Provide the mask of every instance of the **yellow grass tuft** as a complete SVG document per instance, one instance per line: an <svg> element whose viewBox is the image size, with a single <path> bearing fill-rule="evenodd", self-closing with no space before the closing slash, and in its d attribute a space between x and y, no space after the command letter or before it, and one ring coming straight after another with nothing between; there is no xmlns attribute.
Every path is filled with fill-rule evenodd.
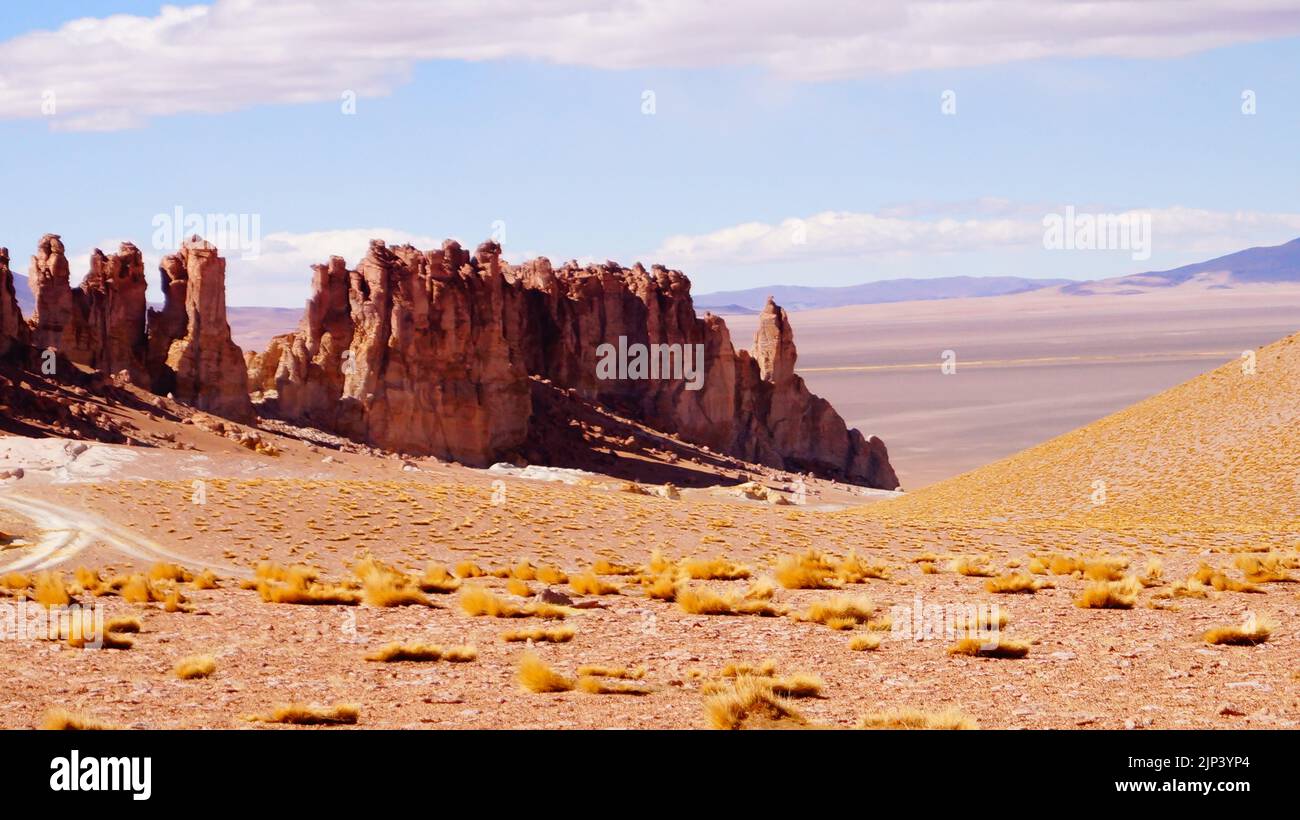
<svg viewBox="0 0 1300 820"><path fill-rule="evenodd" d="M215 574L209 569L205 569L193 578L192 585L197 589L214 589L219 588L218 580Z"/></svg>
<svg viewBox="0 0 1300 820"><path fill-rule="evenodd" d="M564 619L572 610L570 608L543 603L530 603L518 605L497 596L485 588L475 585L467 585L461 590L460 604L463 611L472 616L488 616L500 618L533 617Z"/></svg>
<svg viewBox="0 0 1300 820"><path fill-rule="evenodd" d="M796 616L797 620L817 622L838 630L850 629L859 624L868 622L875 608L867 597L837 596L826 600L813 602L802 616Z"/></svg>
<svg viewBox="0 0 1300 820"><path fill-rule="evenodd" d="M1217 645L1244 646L1253 646L1267 641L1273 632L1270 624L1250 617L1240 627L1220 627L1209 630L1203 634L1203 638L1206 643Z"/></svg>
<svg viewBox="0 0 1300 820"><path fill-rule="evenodd" d="M611 683L596 676L580 676L577 681L576 686L579 690L591 694L609 694L638 696L651 694L652 690L646 687L635 684L623 684Z"/></svg>
<svg viewBox="0 0 1300 820"><path fill-rule="evenodd" d="M1095 581L1117 581L1122 579L1130 561L1118 558L1103 558L1094 560L1086 561L1082 570L1084 578Z"/></svg>
<svg viewBox="0 0 1300 820"><path fill-rule="evenodd" d="M604 559L600 559L592 566L592 571L598 575L612 575L623 576L636 574L636 570L632 568L617 564Z"/></svg>
<svg viewBox="0 0 1300 820"><path fill-rule="evenodd" d="M639 667L630 670L625 667L618 667L599 665L581 665L577 670L578 676L615 678L619 679L634 680L642 679L646 672L645 667Z"/></svg>
<svg viewBox="0 0 1300 820"><path fill-rule="evenodd" d="M728 730L747 728L764 728L791 727L805 725L805 720L774 691L769 680L747 676L737 677L731 685L707 695L704 701L704 708L707 719L714 728Z"/></svg>
<svg viewBox="0 0 1300 820"><path fill-rule="evenodd" d="M747 579L752 575L749 568L729 561L721 557L712 559L689 559L682 562L679 567L682 573L694 580L736 580Z"/></svg>
<svg viewBox="0 0 1300 820"><path fill-rule="evenodd" d="M59 629L60 637L64 639L69 647L81 649L89 645L112 649L126 650L132 648L133 640L115 635L109 629L107 623L98 623L93 611L89 610L79 609L60 619Z"/></svg>
<svg viewBox="0 0 1300 820"><path fill-rule="evenodd" d="M570 691L575 687L575 682L555 672L542 661L538 656L531 652L525 652L520 658L517 675L518 682L525 690L536 693L546 693Z"/></svg>
<svg viewBox="0 0 1300 820"><path fill-rule="evenodd" d="M196 655L183 658L177 663L174 670L177 677L183 680L187 680L210 677L216 670L217 666L215 659L210 655Z"/></svg>
<svg viewBox="0 0 1300 820"><path fill-rule="evenodd" d="M553 566L543 565L536 570L536 579L540 582L549 585L556 585L568 583L568 575L561 570Z"/></svg>
<svg viewBox="0 0 1300 820"><path fill-rule="evenodd" d="M530 598L534 593L527 582L517 577L513 577L507 580L506 589L508 593L519 597Z"/></svg>
<svg viewBox="0 0 1300 820"><path fill-rule="evenodd" d="M1054 586L1051 582L1038 580L1027 572L1009 574L989 579L984 586L989 593L1018 594L1033 594L1044 588L1050 588Z"/></svg>
<svg viewBox="0 0 1300 820"><path fill-rule="evenodd" d="M879 648L882 642L881 636L873 634L867 633L853 636L849 642L849 648L854 651L866 651L875 650Z"/></svg>
<svg viewBox="0 0 1300 820"><path fill-rule="evenodd" d="M887 567L883 565L872 565L859 558L855 551L851 551L836 567L836 577L842 582L848 584L858 584L870 579L887 579Z"/></svg>
<svg viewBox="0 0 1300 820"><path fill-rule="evenodd" d="M960 556L952 560L949 564L949 570L964 576L979 577L991 577L996 574L992 567L988 556L980 555L978 556Z"/></svg>
<svg viewBox="0 0 1300 820"><path fill-rule="evenodd" d="M814 549L802 555L782 557L775 569L775 579L785 589L837 589L842 583L837 576L836 567L829 559Z"/></svg>
<svg viewBox="0 0 1300 820"><path fill-rule="evenodd" d="M1018 641L990 635L985 637L968 637L960 640L948 649L948 655L964 655L978 657L1015 659L1022 658L1028 655L1030 650L1030 643L1023 641Z"/></svg>
<svg viewBox="0 0 1300 820"><path fill-rule="evenodd" d="M68 605L72 600L61 573L41 572L35 578L33 586L33 595L37 603L47 607Z"/></svg>
<svg viewBox="0 0 1300 820"><path fill-rule="evenodd" d="M501 640L508 642L522 642L526 641L559 643L571 641L577 632L573 627L565 625L551 628L537 627L512 630L502 633Z"/></svg>
<svg viewBox="0 0 1300 820"><path fill-rule="evenodd" d="M1191 578L1212 587L1216 590L1221 591L1252 593L1264 593L1263 589L1250 583L1233 579L1222 572L1214 569L1202 563Z"/></svg>
<svg viewBox="0 0 1300 820"><path fill-rule="evenodd" d="M676 602L684 612L701 615L754 615L770 617L782 614L776 607L765 601L748 599L743 596L728 596L717 593L701 585L683 584L677 589Z"/></svg>
<svg viewBox="0 0 1300 820"><path fill-rule="evenodd" d="M450 662L471 662L477 659L477 648L472 646L458 646L447 648L441 646L415 642L411 643L391 642L367 655L365 660L380 662L431 662L443 660Z"/></svg>
<svg viewBox="0 0 1300 820"><path fill-rule="evenodd" d="M671 601L675 600L677 592L677 583L675 577L671 574L664 574L644 582L647 597L658 600Z"/></svg>
<svg viewBox="0 0 1300 820"><path fill-rule="evenodd" d="M589 571L572 577L569 583L570 588L578 595L608 595L619 594L619 587L605 582L594 572Z"/></svg>
<svg viewBox="0 0 1300 820"><path fill-rule="evenodd" d="M1131 609L1136 603L1140 585L1135 576L1129 576L1119 581L1098 581L1088 584L1075 601L1076 607L1095 609Z"/></svg>
<svg viewBox="0 0 1300 820"><path fill-rule="evenodd" d="M354 573L362 582L365 602L371 606L388 607L414 605L431 606L432 604L410 577L372 558L367 557L361 560L354 569Z"/></svg>
<svg viewBox="0 0 1300 820"><path fill-rule="evenodd" d="M127 633L138 633L142 630L143 624L139 617L132 616L117 616L106 620L104 628L106 632Z"/></svg>
<svg viewBox="0 0 1300 820"><path fill-rule="evenodd" d="M971 730L979 728L977 722L953 707L939 712L928 712L912 709L897 709L863 716L858 723L859 729L913 729L936 730Z"/></svg>
<svg viewBox="0 0 1300 820"><path fill-rule="evenodd" d="M46 730L80 731L85 730L116 730L120 727L85 715L60 708L56 708L48 711L44 716L42 728Z"/></svg>
<svg viewBox="0 0 1300 820"><path fill-rule="evenodd" d="M450 574L444 566L430 562L426 567L424 573L418 582L418 586L422 592L438 594L447 594L458 590L461 583L460 579Z"/></svg>
<svg viewBox="0 0 1300 820"><path fill-rule="evenodd" d="M352 725L357 723L360 709L354 704L337 704L329 707L313 704L290 703L276 706L270 715L247 717L248 721L297 725Z"/></svg>
<svg viewBox="0 0 1300 820"><path fill-rule="evenodd" d="M147 577L152 581L188 582L192 580L192 576L188 571L176 564L160 562L155 564L149 569Z"/></svg>
<svg viewBox="0 0 1300 820"><path fill-rule="evenodd" d="M455 571L455 575L461 579L465 579L481 577L487 574L473 562L469 561L463 561L456 566Z"/></svg>
<svg viewBox="0 0 1300 820"><path fill-rule="evenodd" d="M1255 583L1292 582L1298 580L1287 573L1283 557L1271 555L1258 556L1254 555L1238 555L1235 560L1235 566L1245 574L1247 581Z"/></svg>
<svg viewBox="0 0 1300 820"><path fill-rule="evenodd" d="M5 575L0 582L0 586L12 590L22 590L30 588L33 584L32 577L24 573L12 572Z"/></svg>

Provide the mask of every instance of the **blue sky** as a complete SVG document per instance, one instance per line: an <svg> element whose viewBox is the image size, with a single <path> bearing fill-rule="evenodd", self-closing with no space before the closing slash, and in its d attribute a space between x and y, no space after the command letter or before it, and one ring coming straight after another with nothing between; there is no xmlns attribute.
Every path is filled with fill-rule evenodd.
<svg viewBox="0 0 1300 820"><path fill-rule="evenodd" d="M778 55L727 52L728 44L704 43L691 53L692 20L681 24L679 40L663 35L665 58L628 31L627 65L608 65L582 41L568 51L536 55L514 42L479 42L471 20L462 39L422 56L352 70L260 55L241 65L239 19L224 21L234 44L195 67L184 51L162 56L147 21L160 11L157 2L10 3L0 24L0 52L18 55L0 66L0 166L8 194L0 203L0 244L9 246L19 272L41 233L59 232L74 255L126 238L155 258L168 249L150 245L157 214L256 214L262 238L255 259L231 258L231 304L301 305L311 275L306 264L336 251L354 262L368 230L423 245L451 235L472 246L503 224L508 257L665 262L690 274L696 293L777 283L837 285L898 276L1001 275L1089 278L1171 267L1255 244L1274 244L1299 236L1300 40L1282 24L1236 35L1240 42L1179 45L1165 31L1117 56L1108 46L1062 45L1060 55L1003 58L985 66L977 55L937 66L903 55L896 66L849 58L806 77ZM1153 213L1151 259L1116 250L1046 251L1039 240L1043 216L1068 206L1089 211ZM319 32L305 19L299 38L320 37L325 60L334 37L387 54L383 35ZM108 38L56 31L71 19L136 14L135 21L88 21L82 29L111 32ZM341 94L359 88L355 116L341 113ZM781 244L791 225L806 227L806 242ZM282 51L258 26L258 43L272 56ZM1254 91L1257 113L1243 115L1241 94ZM956 115L940 110L944 91L955 92ZM465 41L494 54L459 57ZM52 89L55 113L41 113L42 94ZM654 114L642 113L646 90L654 92ZM819 33L809 60L830 46Z"/></svg>

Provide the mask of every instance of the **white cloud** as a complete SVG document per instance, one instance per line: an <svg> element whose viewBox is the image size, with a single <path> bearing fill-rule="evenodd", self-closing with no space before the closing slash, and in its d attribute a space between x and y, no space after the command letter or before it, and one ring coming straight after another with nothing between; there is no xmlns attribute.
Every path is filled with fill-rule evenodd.
<svg viewBox="0 0 1300 820"><path fill-rule="evenodd" d="M651 256L673 266L688 270L710 264L753 264L875 258L883 255L964 253L988 250L1043 249L1044 217L1052 213L1063 213L1064 208L1027 204L1018 205L1001 200L982 200L971 207L989 214L958 218L943 216L926 218L920 214L949 211L930 202L918 207L898 206L887 210L890 215L828 211L801 218L790 218L774 224L749 222L698 235L678 235L667 238ZM1160 254L1191 252L1213 255L1262 244L1277 244L1300 236L1300 213L1230 212L1178 207L1126 211L1151 216L1152 249ZM1076 206L1078 213L1122 213L1126 210Z"/></svg>
<svg viewBox="0 0 1300 820"><path fill-rule="evenodd" d="M46 92L53 92L53 127L74 130L110 130L136 126L155 116L195 112L219 113L264 104L339 101L345 89L364 96L385 95L407 80L417 62L432 60L528 59L605 69L668 67L760 66L790 80L815 81L924 69L968 67L1050 57L1169 58L1232 44L1300 34L1300 8L1289 0L1244 0L1230 4L1208 0L1116 0L1085 2L1031 0L844 3L838 0L716 0L707 4L692 0L333 0L325 4L288 0L219 0L211 5L166 6L153 18L125 15L75 20L54 31L30 32L0 44L0 119L40 118Z"/></svg>

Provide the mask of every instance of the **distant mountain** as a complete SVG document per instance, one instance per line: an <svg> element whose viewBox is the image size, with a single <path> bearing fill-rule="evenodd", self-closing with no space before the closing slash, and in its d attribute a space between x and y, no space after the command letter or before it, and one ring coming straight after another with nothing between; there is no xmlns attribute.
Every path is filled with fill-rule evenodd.
<svg viewBox="0 0 1300 820"><path fill-rule="evenodd" d="M247 307L231 306L226 309L234 341L244 350L264 351L271 337L295 330L302 315L302 309L263 307ZM30 318L34 310L35 300L25 275L15 273L13 277L16 294L24 317Z"/></svg>
<svg viewBox="0 0 1300 820"><path fill-rule="evenodd" d="M1135 293L1154 288L1174 287L1194 280L1212 288L1226 288L1240 284L1300 282L1300 238L1281 245L1250 248L1203 262L1191 264L1170 270L1146 272L1104 280L1072 283L1062 287L1062 292L1077 295L1088 295L1100 293Z"/></svg>
<svg viewBox="0 0 1300 820"><path fill-rule="evenodd" d="M896 279L839 287L789 286L783 285L702 294L694 298L696 310L708 310L719 314L754 313L761 310L769 295L788 310L802 310L864 304L1006 295L1056 286L1072 284L1075 280L1061 279L1035 279L1006 276L979 277L958 276L927 279Z"/></svg>

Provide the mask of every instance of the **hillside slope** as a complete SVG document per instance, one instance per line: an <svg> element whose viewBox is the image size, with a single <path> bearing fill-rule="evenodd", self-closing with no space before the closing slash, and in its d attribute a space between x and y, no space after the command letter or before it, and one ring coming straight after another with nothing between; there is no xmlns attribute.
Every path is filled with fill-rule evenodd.
<svg viewBox="0 0 1300 820"><path fill-rule="evenodd" d="M1257 350L1253 375L1236 360L1112 415L1010 457L865 511L866 515L896 524L945 526L960 530L999 530L1025 537L1026 543L1054 544L1042 532L1068 533L1101 549L1159 544L1208 548L1295 548L1300 541L1300 333Z"/></svg>

